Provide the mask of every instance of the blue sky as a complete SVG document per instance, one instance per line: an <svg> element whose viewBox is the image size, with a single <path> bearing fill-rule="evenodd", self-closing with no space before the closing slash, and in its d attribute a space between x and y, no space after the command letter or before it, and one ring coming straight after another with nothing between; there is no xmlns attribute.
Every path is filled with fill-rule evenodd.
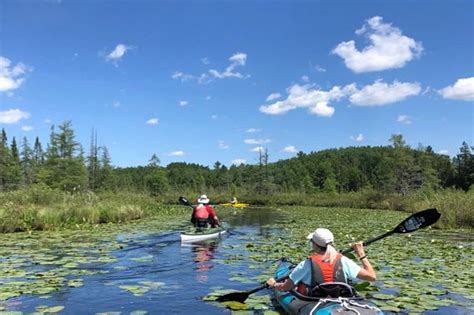
<svg viewBox="0 0 474 315"><path fill-rule="evenodd" d="M271 161L292 157L299 151L310 152L328 148L387 144L391 134L402 133L410 146L431 145L436 152L455 155L463 140L474 145L474 6L472 1L147 1L17 1L5 0L0 5L0 127L6 129L10 139L27 137L32 142L37 135L45 145L52 124L57 125L66 120L71 120L78 139L88 151L92 128L97 131L99 144L107 146L115 166L145 165L154 152L165 165L176 160L211 165L218 160L227 165L236 162L256 163L258 146L267 148Z"/></svg>

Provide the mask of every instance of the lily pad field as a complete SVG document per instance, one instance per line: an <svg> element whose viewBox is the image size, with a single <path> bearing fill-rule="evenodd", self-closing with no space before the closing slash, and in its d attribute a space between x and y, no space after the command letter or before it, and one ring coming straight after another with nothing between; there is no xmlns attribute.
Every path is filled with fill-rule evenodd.
<svg viewBox="0 0 474 315"><path fill-rule="evenodd" d="M228 292L254 289L272 275L280 258L284 257L298 263L310 253L310 246L305 236L318 227L326 227L333 231L337 249L344 250L354 241L369 239L392 229L408 215L404 212L337 208L295 207L234 209L217 208L219 215L229 228L229 233L217 240L188 245L180 244L180 233L187 229L190 214L170 206L169 215L125 224L108 224L73 230L11 233L0 234L0 314L183 314L191 312L205 314L278 314L282 312L272 299L272 291L265 289L250 296L245 304L233 302L217 303L216 296ZM367 247L366 252L377 271L377 282L370 284L361 281L355 284L361 294L369 298L387 313L417 314L474 314L474 238L472 230L439 230L434 227L408 234L390 236Z"/></svg>

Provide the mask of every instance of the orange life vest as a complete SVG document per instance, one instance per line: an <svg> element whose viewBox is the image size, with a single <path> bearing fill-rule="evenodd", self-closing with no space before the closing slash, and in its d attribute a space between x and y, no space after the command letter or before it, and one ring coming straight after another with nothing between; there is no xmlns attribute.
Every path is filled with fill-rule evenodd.
<svg viewBox="0 0 474 315"><path fill-rule="evenodd" d="M300 282L297 287L298 292L304 295L311 296L312 294L312 290L318 285L322 283L329 282L346 282L346 281L341 261L342 255L338 253L336 257L332 263L323 255L313 255L306 258L311 261L311 283L307 284Z"/></svg>

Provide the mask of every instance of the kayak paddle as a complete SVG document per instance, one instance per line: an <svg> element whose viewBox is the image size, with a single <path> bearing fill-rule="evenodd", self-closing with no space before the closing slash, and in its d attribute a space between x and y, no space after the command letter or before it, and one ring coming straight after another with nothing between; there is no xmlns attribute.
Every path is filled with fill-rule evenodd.
<svg viewBox="0 0 474 315"><path fill-rule="evenodd" d="M363 242L363 245L366 246L376 241L396 233L408 233L413 232L419 229L427 227L437 222L441 215L435 208L429 209L418 212L412 215L403 221L391 231L385 233L372 239ZM257 288L251 290L238 292L234 292L220 296L215 300L219 302L236 301L244 303L248 296L265 288L267 288L266 282ZM341 252L342 254L346 254L354 250L351 248ZM276 282L280 282L289 276L287 276L275 280Z"/></svg>
<svg viewBox="0 0 474 315"><path fill-rule="evenodd" d="M186 198L181 196L182 197L179 197L178 201L183 205L184 205L188 206L193 207Z"/></svg>
<svg viewBox="0 0 474 315"><path fill-rule="evenodd" d="M374 242L396 233L398 234L409 233L413 232L419 229L427 227L437 222L441 215L435 208L427 209L413 214L400 223L399 225L392 230L369 240L363 242L364 247ZM349 248L341 252L342 254L346 254L352 251L354 248Z"/></svg>
<svg viewBox="0 0 474 315"><path fill-rule="evenodd" d="M216 299L216 301L221 302L232 301L236 301L242 303L246 302L245 301L249 296L249 295L259 291L265 288L269 288L265 281L261 286L260 286L254 289L246 291L234 292L230 293L220 296ZM276 279L276 282L279 282L283 280L289 276L284 276L286 277Z"/></svg>

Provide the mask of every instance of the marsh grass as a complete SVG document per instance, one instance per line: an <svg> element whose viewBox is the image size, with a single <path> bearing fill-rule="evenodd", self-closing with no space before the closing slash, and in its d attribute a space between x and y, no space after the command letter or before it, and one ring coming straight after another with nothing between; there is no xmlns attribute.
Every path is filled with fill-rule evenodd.
<svg viewBox="0 0 474 315"><path fill-rule="evenodd" d="M171 193L154 197L144 194L125 192L117 192L89 193L79 192L72 194L53 190L45 186L35 186L29 189L0 193L0 232L15 232L37 230L51 230L63 228L79 228L107 223L123 223L144 218L160 216L172 216L190 214L190 208L176 205L179 194ZM374 191L363 191L340 194L315 193L311 194L286 193L266 195L247 194L243 193L238 195L239 201L248 203L254 206L306 206L396 210L408 212L414 212L433 207L437 208L443 214L436 227L445 229L454 228L474 228L474 189L467 192L456 190L447 190L420 192L406 196L394 195L384 195ZM227 194L209 192L212 204L229 202L231 196ZM181 195L187 196L192 203L201 193L186 192Z"/></svg>
<svg viewBox="0 0 474 315"><path fill-rule="evenodd" d="M84 193L70 194L43 188L36 188L4 193L0 193L0 232L16 232L36 230L52 230L62 228L80 228L86 225L94 225L106 223L122 223L149 217L164 216L172 217L177 214L189 213L189 209L182 207L167 206L157 202L154 198L147 195L124 193L104 193L100 194Z"/></svg>

